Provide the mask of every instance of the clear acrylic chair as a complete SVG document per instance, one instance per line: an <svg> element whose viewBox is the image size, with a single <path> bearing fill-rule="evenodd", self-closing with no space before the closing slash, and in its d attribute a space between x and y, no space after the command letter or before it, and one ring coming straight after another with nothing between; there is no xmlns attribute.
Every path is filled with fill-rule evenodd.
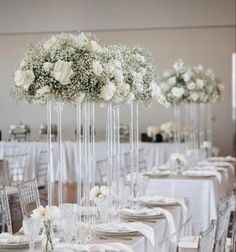
<svg viewBox="0 0 236 252"><path fill-rule="evenodd" d="M5 232L13 233L12 232L12 226L10 210L8 200L8 198L5 186L0 186L0 233Z"/></svg>
<svg viewBox="0 0 236 252"><path fill-rule="evenodd" d="M205 252L212 252L213 250L214 245L214 241L216 225L216 221L214 220L213 219L210 223L209 227L204 231L201 231L199 235L200 236L187 236L181 239L181 240L178 244L178 252L192 251Z"/></svg>
<svg viewBox="0 0 236 252"><path fill-rule="evenodd" d="M32 210L40 206L40 202L39 193L38 189L37 182L36 178L26 182L21 183L18 187L18 191L20 202L22 212L23 216L29 216L32 212Z"/></svg>
<svg viewBox="0 0 236 252"><path fill-rule="evenodd" d="M48 152L43 150L41 150L39 156L39 161L37 169L36 176L37 180L38 188L43 188L47 186L47 180L48 162L48 156L47 158Z"/></svg>
<svg viewBox="0 0 236 252"><path fill-rule="evenodd" d="M101 184L99 185L103 185L107 183L107 159L103 159L105 160L98 160L96 163L96 176L95 174L96 183Z"/></svg>
<svg viewBox="0 0 236 252"><path fill-rule="evenodd" d="M28 157L28 153L15 153L11 154L7 154L3 157L7 159L9 164L10 180L12 185L17 185L23 181L24 180L24 176L26 169Z"/></svg>
<svg viewBox="0 0 236 252"><path fill-rule="evenodd" d="M217 219L216 234L215 239L214 252L225 252L226 242L227 235L228 231L231 208L231 207L230 203L232 195L229 195L229 196L219 201L217 213Z"/></svg>

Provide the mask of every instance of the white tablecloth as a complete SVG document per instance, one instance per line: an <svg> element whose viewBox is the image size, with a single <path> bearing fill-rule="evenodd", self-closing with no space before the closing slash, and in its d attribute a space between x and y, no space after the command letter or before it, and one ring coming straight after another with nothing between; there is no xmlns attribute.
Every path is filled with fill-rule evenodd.
<svg viewBox="0 0 236 252"><path fill-rule="evenodd" d="M91 243L122 243L132 247L133 251L136 252L176 252L176 248L177 244L170 241L170 238L167 238L168 229L167 224L167 222L165 218L160 218L162 219L157 219L156 223L150 223L146 222L144 223L150 226L154 229L155 239L155 247L152 247L149 241L145 238L143 236L133 237L132 240L112 239L105 240L103 239L98 239L94 234ZM166 208L172 215L174 220L177 227L177 231L178 233L181 225L181 207L179 206L173 206L175 207L170 207ZM190 230L187 223L183 228L187 231L182 235L189 235L189 232L186 230ZM16 250L5 250L1 250L1 252L11 252L15 251L16 252ZM25 250L17 249L20 252L25 252L29 250L27 249ZM40 248L36 248L37 252L43 250ZM178 237L181 238L183 237Z"/></svg>
<svg viewBox="0 0 236 252"><path fill-rule="evenodd" d="M234 181L234 176L231 169L227 168L226 173L222 172L222 180L220 184L216 177L200 178L179 177L171 176L166 178L152 179L154 178L149 179L147 194L151 196L158 195L172 197L185 197L189 199L191 208L194 233L197 235L208 227L211 219L216 219L217 204L220 198L224 197L233 189Z"/></svg>
<svg viewBox="0 0 236 252"><path fill-rule="evenodd" d="M17 146L19 153L28 153L29 157L27 163L26 170L24 175L24 179L27 180L33 178L39 163L40 151L47 151L47 143L45 142L2 142L0 148L5 151L9 150L11 146ZM145 152L145 157L147 161L147 168L150 169L155 165L160 165L167 161L171 153L175 151L175 145L171 143L140 143L139 148L144 148ZM76 177L76 173L77 157L78 157L77 150L75 142L63 142L63 156L62 160L63 164L63 180L66 181L73 182ZM105 142L98 142L95 146L95 156L96 160L101 160L106 159L107 151L107 146ZM58 176L57 161L58 151L57 144L53 142L53 148L54 164L52 174L52 181L58 180ZM129 143L121 143L121 153L130 152L130 147ZM181 148L184 150L184 143ZM0 149L0 154L2 151Z"/></svg>

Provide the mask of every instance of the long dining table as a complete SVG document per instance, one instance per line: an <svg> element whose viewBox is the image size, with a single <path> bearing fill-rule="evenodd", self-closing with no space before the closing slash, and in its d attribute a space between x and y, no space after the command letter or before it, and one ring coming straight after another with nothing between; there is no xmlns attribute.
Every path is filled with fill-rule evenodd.
<svg viewBox="0 0 236 252"><path fill-rule="evenodd" d="M124 239L120 238L108 237L106 239L98 237L92 230L92 240L88 243L94 244L117 243L121 243L126 245L130 247L135 252L175 252L177 245L177 240L173 239L176 235L178 240L185 235L191 234L191 222L183 223L181 205L174 206L163 207L170 212L173 217L175 223L176 229L176 233L168 234L168 223L166 218L159 218L154 221L148 222L142 222L149 226L154 230L155 244L153 247L149 240L142 235L136 236L125 237ZM13 250L9 249L3 250L5 249L0 249L1 252L27 252L29 249L21 249ZM42 246L36 246L35 251L42 252ZM64 251L60 249L54 251L62 252ZM85 251L83 250L75 250L78 251ZM189 216L191 214L188 212ZM55 244L55 249L57 246Z"/></svg>
<svg viewBox="0 0 236 252"><path fill-rule="evenodd" d="M198 177L184 176L171 175L166 177L158 177L149 178L146 194L151 196L158 195L169 197L185 197L190 200L190 204L192 215L193 230L194 234L198 235L200 231L205 230L209 224L211 219L217 219L217 206L219 199L224 197L234 188L235 184L235 172L232 166L224 167L224 170L220 171L221 177L221 181L215 176Z"/></svg>

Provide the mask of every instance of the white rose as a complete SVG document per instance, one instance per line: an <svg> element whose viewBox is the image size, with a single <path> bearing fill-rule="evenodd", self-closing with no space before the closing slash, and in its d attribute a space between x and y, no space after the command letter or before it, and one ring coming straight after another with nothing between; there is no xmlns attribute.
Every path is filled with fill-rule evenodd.
<svg viewBox="0 0 236 252"><path fill-rule="evenodd" d="M183 59L180 59L174 63L173 66L173 67L177 73L179 73L183 71L184 69L184 64L182 60Z"/></svg>
<svg viewBox="0 0 236 252"><path fill-rule="evenodd" d="M144 88L142 83L138 82L135 84L136 90L140 93L142 93Z"/></svg>
<svg viewBox="0 0 236 252"><path fill-rule="evenodd" d="M130 92L127 99L127 104L130 104L135 98L135 96L133 92Z"/></svg>
<svg viewBox="0 0 236 252"><path fill-rule="evenodd" d="M119 85L119 88L121 92L122 92L124 96L127 96L129 94L130 90L130 85L125 83L122 83L122 85Z"/></svg>
<svg viewBox="0 0 236 252"><path fill-rule="evenodd" d="M53 73L56 80L60 82L61 84L65 85L70 83L70 77L72 76L73 72L72 67L71 69L72 62L67 62L60 60L59 60L55 63Z"/></svg>
<svg viewBox="0 0 236 252"><path fill-rule="evenodd" d="M177 98L181 98L183 95L185 91L182 87L178 88L179 87L173 87L171 91L173 96Z"/></svg>
<svg viewBox="0 0 236 252"><path fill-rule="evenodd" d="M50 50L53 45L56 41L56 37L54 36L44 42L43 44L43 48L48 51L49 50Z"/></svg>
<svg viewBox="0 0 236 252"><path fill-rule="evenodd" d="M105 196L109 195L109 187L102 185L104 186L100 186L100 191L103 196Z"/></svg>
<svg viewBox="0 0 236 252"><path fill-rule="evenodd" d="M183 78L185 82L189 82L192 76L192 73L189 71L188 71L183 74Z"/></svg>
<svg viewBox="0 0 236 252"><path fill-rule="evenodd" d="M50 87L48 86L43 86L43 87L37 90L36 94L36 98L40 98L45 96L46 94L50 93Z"/></svg>
<svg viewBox="0 0 236 252"><path fill-rule="evenodd" d="M225 86L221 83L218 83L218 87L220 91L224 91L225 90Z"/></svg>
<svg viewBox="0 0 236 252"><path fill-rule="evenodd" d="M109 81L106 85L102 87L101 92L101 96L104 101L108 101L111 100L114 95L116 91L116 87L113 83Z"/></svg>
<svg viewBox="0 0 236 252"><path fill-rule="evenodd" d="M193 90L197 87L196 86L194 82L190 82L187 86L188 90Z"/></svg>
<svg viewBox="0 0 236 252"><path fill-rule="evenodd" d="M92 40L88 42L87 41L86 48L87 50L93 52L101 53L103 50L102 48L96 41Z"/></svg>
<svg viewBox="0 0 236 252"><path fill-rule="evenodd" d="M199 96L200 95L196 92L191 92L190 95L190 99L195 102L198 100Z"/></svg>
<svg viewBox="0 0 236 252"><path fill-rule="evenodd" d="M142 83L143 82L143 78L141 73L135 73L133 74L134 78L134 81L133 79L134 83Z"/></svg>
<svg viewBox="0 0 236 252"><path fill-rule="evenodd" d="M156 98L160 96L162 93L160 86L157 85L156 82L151 82L150 85L151 92L151 96Z"/></svg>
<svg viewBox="0 0 236 252"><path fill-rule="evenodd" d="M77 104L81 103L85 97L85 94L83 92L79 92L79 94L75 97L74 102Z"/></svg>
<svg viewBox="0 0 236 252"><path fill-rule="evenodd" d="M163 92L166 92L169 88L169 87L168 83L164 82L162 82L161 81L160 86Z"/></svg>
<svg viewBox="0 0 236 252"><path fill-rule="evenodd" d="M122 69L122 65L120 61L118 60L114 60L113 63L116 68L121 69Z"/></svg>
<svg viewBox="0 0 236 252"><path fill-rule="evenodd" d="M82 47L83 46L87 43L88 39L86 35L82 32L82 33L75 38L76 45L77 43L78 45L78 46Z"/></svg>
<svg viewBox="0 0 236 252"><path fill-rule="evenodd" d="M162 105L163 105L167 108L169 108L171 105L167 100L165 96L161 94L162 95L160 95L157 97L156 98L158 102Z"/></svg>
<svg viewBox="0 0 236 252"><path fill-rule="evenodd" d="M115 70L114 75L115 73L115 78L117 82L122 83L124 80L124 76L122 71L120 70Z"/></svg>
<svg viewBox="0 0 236 252"><path fill-rule="evenodd" d="M31 218L34 218L39 219L37 218L42 219L44 217L45 213L45 208L44 207L40 205L40 206L32 211Z"/></svg>
<svg viewBox="0 0 236 252"><path fill-rule="evenodd" d="M26 66L26 63L23 59L20 64L20 68L22 68Z"/></svg>
<svg viewBox="0 0 236 252"><path fill-rule="evenodd" d="M90 191L90 200L94 200L95 198L99 196L100 192L99 186L94 186Z"/></svg>
<svg viewBox="0 0 236 252"><path fill-rule="evenodd" d="M45 219L50 220L56 220L60 218L60 211L58 207L56 206L46 206L45 211Z"/></svg>
<svg viewBox="0 0 236 252"><path fill-rule="evenodd" d="M140 70L140 72L142 76L146 75L146 68L142 67Z"/></svg>
<svg viewBox="0 0 236 252"><path fill-rule="evenodd" d="M14 79L17 87L18 86L23 86L23 88L27 90L29 87L33 82L35 78L35 76L32 70L28 70L24 71L20 70L17 70L15 73L15 77Z"/></svg>
<svg viewBox="0 0 236 252"><path fill-rule="evenodd" d="M49 72L53 67L53 63L49 62L45 62L44 64L43 62L43 70L47 72Z"/></svg>
<svg viewBox="0 0 236 252"><path fill-rule="evenodd" d="M173 73L169 70L165 70L163 74L163 77L166 78L170 77L172 74Z"/></svg>
<svg viewBox="0 0 236 252"><path fill-rule="evenodd" d="M171 160L181 164L184 165L186 164L186 160L184 155L179 153L175 153L171 154L170 158Z"/></svg>
<svg viewBox="0 0 236 252"><path fill-rule="evenodd" d="M94 60L92 64L93 72L96 76L100 76L102 74L103 70L102 65L99 63L101 62L95 61Z"/></svg>
<svg viewBox="0 0 236 252"><path fill-rule="evenodd" d="M172 78L171 76L168 80L168 84L172 85L176 84L176 78L174 75Z"/></svg>
<svg viewBox="0 0 236 252"><path fill-rule="evenodd" d="M136 60L142 63L143 65L145 62L145 57L139 54L136 54Z"/></svg>
<svg viewBox="0 0 236 252"><path fill-rule="evenodd" d="M200 89L202 89L204 86L205 85L203 80L201 79L196 79L196 86Z"/></svg>

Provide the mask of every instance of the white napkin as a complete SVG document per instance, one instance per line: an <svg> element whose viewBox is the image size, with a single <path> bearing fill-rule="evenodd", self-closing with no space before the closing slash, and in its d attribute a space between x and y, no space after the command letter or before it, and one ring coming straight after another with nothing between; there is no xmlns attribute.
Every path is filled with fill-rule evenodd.
<svg viewBox="0 0 236 252"><path fill-rule="evenodd" d="M125 229L129 231L138 231L148 239L152 245L153 246L155 246L155 239L154 232L153 228L143 223L139 222L125 223L127 222L123 222L119 223L110 223L106 224L98 225L98 227L103 229L104 231L108 230ZM96 227L95 228L96 230Z"/></svg>
<svg viewBox="0 0 236 252"><path fill-rule="evenodd" d="M187 170L189 171L184 171L183 174L185 176L194 176L192 177L197 176L216 176L217 179L220 184L222 180L222 177L220 173L216 171L212 170Z"/></svg>
<svg viewBox="0 0 236 252"><path fill-rule="evenodd" d="M133 252L133 249L130 247L121 243L113 243L95 244L87 244L81 245L77 244L65 243L57 243L55 246L55 251L62 252L105 252L109 251L120 252Z"/></svg>
<svg viewBox="0 0 236 252"><path fill-rule="evenodd" d="M147 173L149 174L164 175L170 175L170 171L165 169L165 170L163 169L159 169L155 167L153 167L151 172Z"/></svg>
<svg viewBox="0 0 236 252"><path fill-rule="evenodd" d="M182 239L180 241L178 245L179 248L187 248L191 249L189 248L197 249L198 245L198 243L199 237L197 236L187 236Z"/></svg>
<svg viewBox="0 0 236 252"><path fill-rule="evenodd" d="M25 236L21 235L14 235L10 233L0 233L0 243L5 244L17 243L26 242L27 240Z"/></svg>
<svg viewBox="0 0 236 252"><path fill-rule="evenodd" d="M206 165L207 166L197 166L190 169L188 170L192 170L205 171L216 171L220 172L218 171L223 171L225 174L226 180L228 180L228 174L227 169L226 169L222 167L218 167L211 165L210 166Z"/></svg>
<svg viewBox="0 0 236 252"><path fill-rule="evenodd" d="M161 213L156 209L145 208L137 209L130 209L124 208L126 209L121 209L123 210L119 213L122 215L139 216L145 216L143 217L147 216L158 215Z"/></svg>
<svg viewBox="0 0 236 252"><path fill-rule="evenodd" d="M176 230L176 228L174 220L172 214L168 211L164 209L160 208L156 208L154 209L158 209L161 213L165 215L167 221L168 227L168 238L175 242L177 241Z"/></svg>
<svg viewBox="0 0 236 252"><path fill-rule="evenodd" d="M220 161L236 162L236 158L231 156L228 156L224 157L209 157L207 160L211 162Z"/></svg>
<svg viewBox="0 0 236 252"><path fill-rule="evenodd" d="M211 166L214 165L212 166L223 167L228 167L233 171L231 172L235 173L235 169L233 165L231 163L227 162L220 161L216 162L202 161L201 161L197 163L199 164L197 165L202 166L209 166L207 165Z"/></svg>

